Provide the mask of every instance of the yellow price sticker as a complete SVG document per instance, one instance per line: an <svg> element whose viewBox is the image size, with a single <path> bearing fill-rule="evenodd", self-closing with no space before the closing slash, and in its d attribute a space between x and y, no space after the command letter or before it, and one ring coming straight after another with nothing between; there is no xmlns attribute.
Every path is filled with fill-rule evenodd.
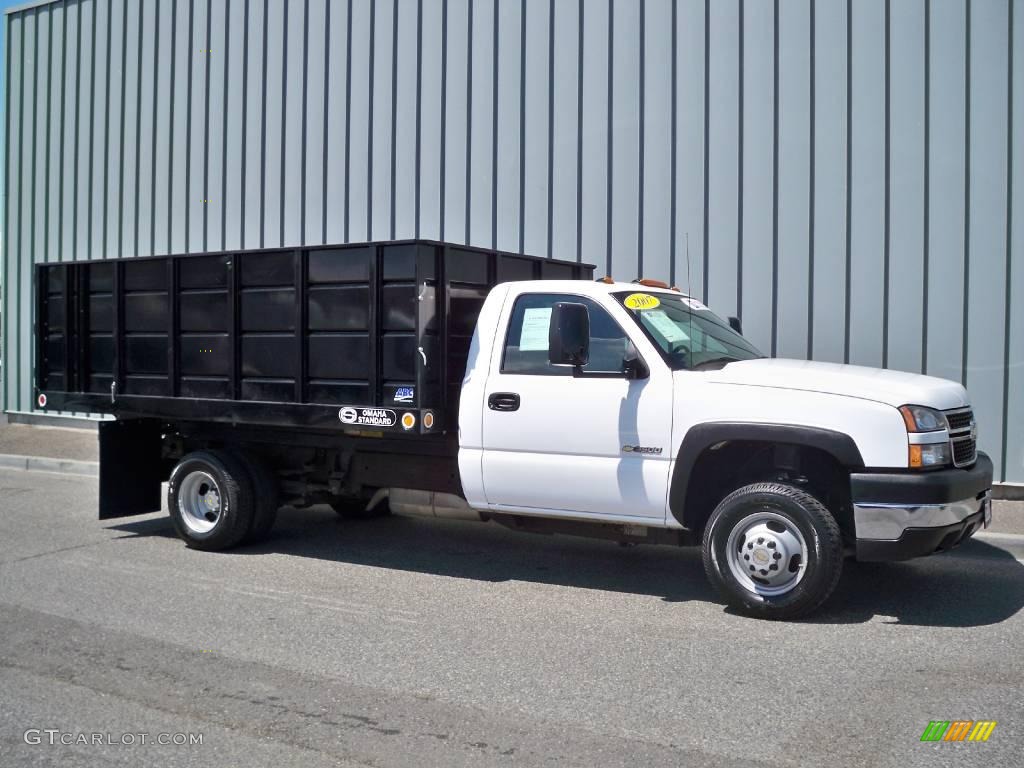
<svg viewBox="0 0 1024 768"><path fill-rule="evenodd" d="M636 293L628 296L624 299L624 304L627 308L637 310L647 310L655 308L660 305L660 300L653 295L641 293Z"/></svg>

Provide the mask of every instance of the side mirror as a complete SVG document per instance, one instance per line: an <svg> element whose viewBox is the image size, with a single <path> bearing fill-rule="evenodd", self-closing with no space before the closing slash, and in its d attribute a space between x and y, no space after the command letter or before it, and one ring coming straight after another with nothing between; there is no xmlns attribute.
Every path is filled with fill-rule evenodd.
<svg viewBox="0 0 1024 768"><path fill-rule="evenodd" d="M556 365L569 365L580 367L587 365L589 361L589 349L590 331L589 314L586 306L580 303L558 302L553 307L549 328L549 363Z"/></svg>
<svg viewBox="0 0 1024 768"><path fill-rule="evenodd" d="M741 323L739 318L731 315L728 319L728 323L731 329L735 331L737 334L742 335L742 328Z"/></svg>
<svg viewBox="0 0 1024 768"><path fill-rule="evenodd" d="M649 378L650 372L640 356L634 344L630 341L627 345L626 353L624 357L623 368L626 380L637 380Z"/></svg>

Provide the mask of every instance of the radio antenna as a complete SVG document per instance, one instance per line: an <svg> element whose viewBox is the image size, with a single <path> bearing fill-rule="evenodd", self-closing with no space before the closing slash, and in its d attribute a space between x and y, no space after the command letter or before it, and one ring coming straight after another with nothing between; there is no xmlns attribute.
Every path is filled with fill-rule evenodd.
<svg viewBox="0 0 1024 768"><path fill-rule="evenodd" d="M687 298L692 301L692 288L690 272L689 232L685 232L685 249L687 272ZM693 336L692 326L693 310L693 305L687 304L688 316L688 323L690 350L692 352Z"/></svg>
<svg viewBox="0 0 1024 768"><path fill-rule="evenodd" d="M685 232L685 250L687 273L687 296L692 298L691 282L690 277L690 263L689 240L689 233Z"/></svg>

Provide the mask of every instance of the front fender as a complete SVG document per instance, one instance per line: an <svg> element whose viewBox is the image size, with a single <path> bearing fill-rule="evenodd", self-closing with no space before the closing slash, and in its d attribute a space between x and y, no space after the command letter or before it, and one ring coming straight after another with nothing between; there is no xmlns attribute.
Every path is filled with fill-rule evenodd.
<svg viewBox="0 0 1024 768"><path fill-rule="evenodd" d="M864 468L864 463L861 453L852 437L841 432L808 426L754 422L709 422L695 425L687 431L681 443L674 466L669 493L669 509L677 521L686 528L684 509L694 467L701 454L710 447L725 441L752 441L779 444L789 444L815 448L831 455L843 466L850 469Z"/></svg>

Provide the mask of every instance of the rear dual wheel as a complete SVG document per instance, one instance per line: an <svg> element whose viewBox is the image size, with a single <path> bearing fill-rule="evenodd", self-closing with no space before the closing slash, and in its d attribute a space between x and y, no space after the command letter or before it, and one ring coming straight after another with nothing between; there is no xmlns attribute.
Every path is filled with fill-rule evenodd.
<svg viewBox="0 0 1024 768"><path fill-rule="evenodd" d="M280 493L276 475L257 455L243 452L239 452L235 455L244 466L252 483L254 494L254 503L253 521L251 527L244 537L244 543L255 543L263 540L268 536L276 520L280 497Z"/></svg>
<svg viewBox="0 0 1024 768"><path fill-rule="evenodd" d="M168 485L168 508L172 522L179 536L192 548L211 551L228 549L242 542L254 542L266 536L275 521L278 495L273 476L255 457L219 450L201 450L186 455L173 470Z"/></svg>

